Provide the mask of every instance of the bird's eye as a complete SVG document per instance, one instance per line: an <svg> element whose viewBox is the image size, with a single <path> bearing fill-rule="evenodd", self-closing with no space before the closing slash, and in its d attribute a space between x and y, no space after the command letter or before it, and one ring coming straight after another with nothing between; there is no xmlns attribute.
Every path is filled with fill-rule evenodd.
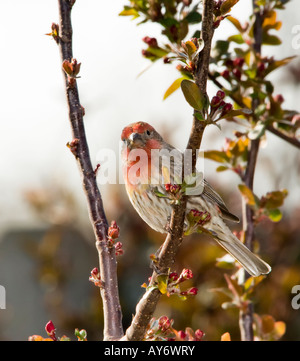
<svg viewBox="0 0 300 361"><path fill-rule="evenodd" d="M149 130L147 130L146 133L149 137L150 135L151 134Z"/></svg>

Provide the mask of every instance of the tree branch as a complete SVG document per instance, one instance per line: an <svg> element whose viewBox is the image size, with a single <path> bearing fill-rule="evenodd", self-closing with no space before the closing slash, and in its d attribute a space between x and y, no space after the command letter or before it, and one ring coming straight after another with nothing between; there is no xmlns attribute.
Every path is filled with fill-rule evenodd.
<svg viewBox="0 0 300 361"><path fill-rule="evenodd" d="M290 137L276 129L271 125L268 125L266 129L271 133L277 136L283 140L300 149L300 142L297 138L293 137Z"/></svg>
<svg viewBox="0 0 300 361"><path fill-rule="evenodd" d="M186 198L184 195L181 200L181 204L174 206L171 217L170 224L170 230L163 244L159 254L156 266L156 270L161 274L167 273L169 268L173 265L177 253L182 241L186 206ZM152 275L150 284L145 294L139 302L136 308L136 313L130 326L127 330L124 339L133 341L138 340L142 340L145 334L147 327L156 307L161 295L160 291L156 288L150 287L155 284L155 281L158 274L155 270ZM196 63L195 82L198 86L201 93L206 96L206 90L208 75L208 71L211 47L211 42L213 34L213 18L214 0L203 0L202 37L204 41L204 48L200 53ZM205 122L201 122L194 117L193 124L187 146L187 149L192 149L193 154L191 167L192 171L196 168L197 152L200 146L206 124Z"/></svg>
<svg viewBox="0 0 300 361"><path fill-rule="evenodd" d="M274 128L272 124L268 125L267 125L266 129L271 133L292 145L300 149L300 141L297 140L297 138L288 136L285 134ZM235 96L234 93L227 94L236 104L242 108L247 108L247 107L243 102L243 101ZM209 78L219 89L223 89L224 88L222 84L210 73L209 74Z"/></svg>
<svg viewBox="0 0 300 361"><path fill-rule="evenodd" d="M96 175L93 169L90 157L85 131L83 119L83 109L80 103L77 85L75 78L70 79L64 71L66 93L69 112L69 118L72 131L73 143L73 153L76 158L82 178L83 186L87 200L89 214L95 235L96 241L96 246L99 255L100 271L101 278L103 285L100 292L103 300L104 320L104 340L111 340L118 339L123 336L122 319L122 315L119 300L117 278L117 265L114 247L107 247L108 224L104 210L101 195L96 182ZM60 21L58 42L61 55L62 62L66 60L70 62L73 58L72 45L72 35L71 10L75 0L58 0Z"/></svg>
<svg viewBox="0 0 300 361"><path fill-rule="evenodd" d="M254 176L260 143L260 138L250 141L250 146L245 174L243 179L246 186L253 192L253 186ZM253 305L250 301L248 305L240 310L240 315L239 322L242 341L253 341L254 337L253 330ZM253 211L243 198L243 219L244 241L246 246L251 250L253 249L254 231ZM261 14L259 6L256 5L255 0L252 0L253 7L253 11L255 15L255 19L253 31L254 31L254 42L253 46L256 53L261 53L262 37L262 32L263 14ZM253 99L252 105L253 115L255 109L259 104L259 99ZM244 270L244 276L246 280L249 276Z"/></svg>

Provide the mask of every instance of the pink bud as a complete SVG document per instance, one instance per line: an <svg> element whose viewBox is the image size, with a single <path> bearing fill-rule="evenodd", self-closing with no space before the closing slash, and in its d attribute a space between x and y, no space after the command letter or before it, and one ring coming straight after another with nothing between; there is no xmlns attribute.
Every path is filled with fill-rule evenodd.
<svg viewBox="0 0 300 361"><path fill-rule="evenodd" d="M259 62L261 63L258 63L257 68L258 73L260 73L260 74L264 72L265 68L265 64L263 62Z"/></svg>
<svg viewBox="0 0 300 361"><path fill-rule="evenodd" d="M199 329L198 328L195 332L195 337L196 341L201 341L204 335L204 332Z"/></svg>
<svg viewBox="0 0 300 361"><path fill-rule="evenodd" d="M177 273L175 272L171 272L169 275L169 280L172 281L176 281L179 277Z"/></svg>
<svg viewBox="0 0 300 361"><path fill-rule="evenodd" d="M282 94L279 94L274 97L274 101L280 103L280 104L284 102L284 96L283 98Z"/></svg>
<svg viewBox="0 0 300 361"><path fill-rule="evenodd" d="M235 58L233 62L234 66L242 67L245 61L243 58Z"/></svg>
<svg viewBox="0 0 300 361"><path fill-rule="evenodd" d="M186 333L185 332L180 330L179 332L178 330L178 336L181 340L185 340L186 336Z"/></svg>
<svg viewBox="0 0 300 361"><path fill-rule="evenodd" d="M211 106L214 108L218 107L220 104L222 100L219 96L213 96L213 98L211 100Z"/></svg>
<svg viewBox="0 0 300 361"><path fill-rule="evenodd" d="M193 274L191 270L187 269L183 269L183 271L182 271L178 280L178 282L182 282L186 280L191 279L193 276Z"/></svg>
<svg viewBox="0 0 300 361"><path fill-rule="evenodd" d="M97 267L96 267L91 271L91 275L96 276L100 275L99 274L99 271Z"/></svg>
<svg viewBox="0 0 300 361"><path fill-rule="evenodd" d="M216 95L218 97L221 99L224 99L225 97L225 92L221 90L219 90Z"/></svg>
<svg viewBox="0 0 300 361"><path fill-rule="evenodd" d="M226 103L223 108L222 111L222 115L224 115L231 111L233 106L231 105L233 104L227 103Z"/></svg>
<svg viewBox="0 0 300 361"><path fill-rule="evenodd" d="M114 240L118 238L119 236L119 232L120 230L116 222L112 220L111 225L108 230L108 237Z"/></svg>
<svg viewBox="0 0 300 361"><path fill-rule="evenodd" d="M198 291L199 290L195 287L192 288L187 291L188 296L189 295L197 295Z"/></svg>
<svg viewBox="0 0 300 361"><path fill-rule="evenodd" d="M46 331L49 336L50 337L54 340L56 340L55 329L55 327L52 321L51 320L46 324L45 329Z"/></svg>
<svg viewBox="0 0 300 361"><path fill-rule="evenodd" d="M152 38L148 36L147 36L142 39L149 47L155 48L158 48L158 44L156 38Z"/></svg>
<svg viewBox="0 0 300 361"><path fill-rule="evenodd" d="M221 73L221 76L225 78L225 79L229 79L230 75L229 69L228 71L227 69L225 70Z"/></svg>
<svg viewBox="0 0 300 361"><path fill-rule="evenodd" d="M164 332L170 328L171 324L171 323L168 317L166 316L161 316L159 319L158 323L159 329L163 332Z"/></svg>
<svg viewBox="0 0 300 361"><path fill-rule="evenodd" d="M117 242L115 245L115 250L116 256L122 255L124 252L122 248L122 244L121 242Z"/></svg>

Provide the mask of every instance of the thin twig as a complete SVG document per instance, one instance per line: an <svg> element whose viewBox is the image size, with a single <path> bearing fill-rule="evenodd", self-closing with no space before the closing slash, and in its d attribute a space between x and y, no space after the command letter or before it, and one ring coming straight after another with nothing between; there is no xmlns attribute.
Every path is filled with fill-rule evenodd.
<svg viewBox="0 0 300 361"><path fill-rule="evenodd" d="M283 140L300 149L300 141L295 137L291 137L283 133L276 129L271 125L268 125L266 128L269 132L275 135Z"/></svg>
<svg viewBox="0 0 300 361"><path fill-rule="evenodd" d="M123 334L122 321L122 315L119 300L117 278L117 266L115 252L115 247L107 247L107 242L108 224L103 206L101 195L96 182L96 175L92 166L85 131L83 117L83 110L80 103L76 80L71 84L66 74L64 73L69 116L72 132L73 140L76 140L76 148L73 153L76 157L82 178L83 186L87 199L89 214L95 235L96 241L96 246L99 255L100 271L101 278L103 285L100 292L103 300L104 320L104 340L112 340L121 338ZM73 58L72 45L72 35L71 12L74 1L70 0L58 0L60 21L59 28L59 37L58 41L62 62L66 60L70 62Z"/></svg>
<svg viewBox="0 0 300 361"><path fill-rule="evenodd" d="M292 145L299 149L300 149L300 141L295 137L291 137L274 128L275 127L271 124L266 126L266 128L269 132L273 134ZM228 95L239 107L243 108L247 108L247 107L240 98L236 97L234 93L230 92ZM220 89L224 89L223 85L210 73L209 74L209 79Z"/></svg>
<svg viewBox="0 0 300 361"><path fill-rule="evenodd" d="M186 206L186 197L183 195L180 205L174 206L171 217L170 224L170 230L163 244L158 257L156 268L160 274L166 273L173 264L177 253L182 241ZM211 42L213 34L213 12L214 0L203 0L203 11L202 34L204 42L204 47L197 60L196 68L195 81L199 88L199 91L206 95L206 87L208 76L208 70L211 46ZM150 320L154 312L161 295L160 291L156 288L149 287L145 294L139 302L136 308L136 313L130 326L127 330L124 339L133 341L143 339ZM193 124L187 146L187 149L192 149L193 155L191 169L194 171L197 159L196 154L200 146L204 130L206 125L205 122L201 122L194 117ZM154 271L151 278L150 287L155 281L158 274Z"/></svg>

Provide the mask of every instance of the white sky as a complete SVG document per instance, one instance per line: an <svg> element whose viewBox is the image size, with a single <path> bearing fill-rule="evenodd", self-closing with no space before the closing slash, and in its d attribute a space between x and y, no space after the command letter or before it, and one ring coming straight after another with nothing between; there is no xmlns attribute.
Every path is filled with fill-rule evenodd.
<svg viewBox="0 0 300 361"><path fill-rule="evenodd" d="M1 53L0 60L0 100L1 104L0 135L0 227L16 224L24 225L27 220L26 207L22 206L22 194L24 190L44 185L62 177L65 184L82 193L77 169L72 155L66 147L70 134L59 52L55 42L44 34L50 32L51 22L58 22L57 0L0 0ZM160 30L151 24L138 26L127 18L118 16L127 0L102 1L96 0L77 0L73 10L74 56L82 65L78 83L81 102L86 109L85 124L93 163L100 148L113 146L117 148L122 128L129 123L141 120L149 122L160 131L168 129L176 146L184 149L188 138L192 115L192 111L179 92L162 102L163 93L178 75L174 67L156 64L140 77L136 76L149 64L141 55L141 49L145 47L141 40L145 35L156 36ZM284 24L283 33L286 37L282 46L275 50L279 58L300 53L291 47L291 27L298 22L294 18L299 1L293 0L287 10L291 20ZM283 145L270 135L267 150L261 150L261 156L280 150L275 163L296 161L297 152L290 145ZM220 148L223 143L223 136L216 127L210 127L207 132L203 145L204 149ZM294 108L298 106L299 90L290 93L281 85L279 76L277 82L278 91L283 93L289 107ZM269 191L274 185L265 175L263 169L257 176L258 193ZM239 18L246 19L250 10L250 0L241 0L232 14L238 14ZM225 33L233 29L226 22L216 33L216 38L223 38ZM216 164L211 162L208 166L213 177ZM290 202L299 203L299 192ZM232 179L225 172L221 176L225 180ZM289 185L279 184L283 188Z"/></svg>

